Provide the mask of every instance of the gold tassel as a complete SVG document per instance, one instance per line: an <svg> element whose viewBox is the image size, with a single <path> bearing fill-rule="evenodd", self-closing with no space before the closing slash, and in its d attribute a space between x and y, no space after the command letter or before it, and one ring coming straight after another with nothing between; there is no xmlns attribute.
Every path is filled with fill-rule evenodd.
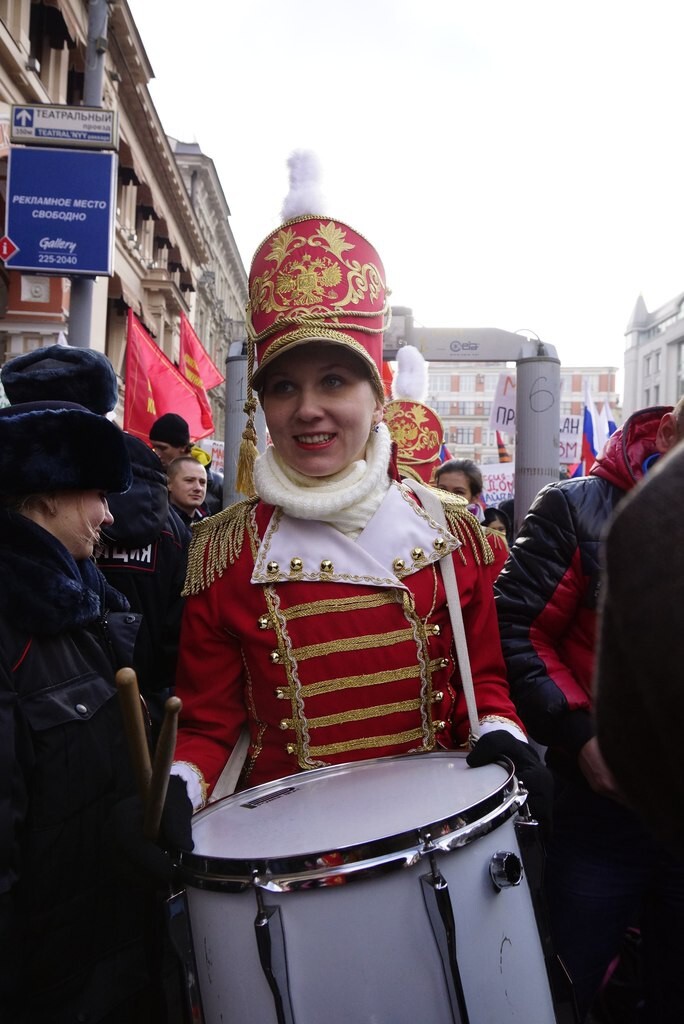
<svg viewBox="0 0 684 1024"><path fill-rule="evenodd" d="M250 335L248 343L248 375L247 379L248 397L244 406L244 411L247 417L247 422L242 434L238 458L236 478L236 491L250 497L255 496L255 488L253 472L254 464L258 454L257 439L254 418L257 407L257 401L252 389L255 355L255 344L254 340ZM249 319L249 305L247 313Z"/></svg>
<svg viewBox="0 0 684 1024"><path fill-rule="evenodd" d="M257 406L256 398L252 394L245 404L244 411L248 417L246 426L243 431L239 450L236 479L236 490L248 497L254 496L255 492L253 469L258 452L257 445L257 436L254 421L254 416Z"/></svg>

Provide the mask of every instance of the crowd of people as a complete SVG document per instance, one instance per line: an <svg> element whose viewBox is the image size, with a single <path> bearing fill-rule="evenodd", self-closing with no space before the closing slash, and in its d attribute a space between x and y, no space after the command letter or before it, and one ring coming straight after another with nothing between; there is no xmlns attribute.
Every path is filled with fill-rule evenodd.
<svg viewBox="0 0 684 1024"><path fill-rule="evenodd" d="M681 777L671 716L679 707L677 645L678 573L663 618L660 586L678 564L662 517L684 480L682 454L665 457L684 435L684 406L640 410L612 436L587 477L554 483L540 491L516 536L504 509L475 509L482 491L482 473L470 459L448 459L432 475L440 519L425 511L423 490L398 472L396 446L383 418L382 340L388 309L386 275L378 251L351 226L302 209L269 235L256 252L250 273L248 421L237 472L246 499L224 509L222 480L191 440L183 417L168 412L153 423L148 444L123 433L108 417L118 402L118 379L107 359L94 351L55 346L10 360L0 371L10 406L0 410L0 759L0 936L0 1018L8 1024L170 1024L184 1018L178 973L163 933L160 902L174 870L167 850L192 848L192 814L206 805L243 733L248 739L237 786L243 789L321 767L385 756L460 749L475 768L508 757L526 790L531 814L543 824L550 938L574 985L578 1021L613 1022L604 991L626 934L640 935L632 1021L667 1024L682 1016L678 963L684 941L684 873L679 855ZM167 697L175 692L184 704L159 841L145 838L114 678L122 666L136 669L153 748ZM324 258L326 286L310 301L294 270ZM262 406L271 443L260 455L253 450L255 402ZM458 601L465 629L467 665L456 647L449 601ZM454 569L458 595L448 598L443 565ZM634 603L632 577L635 562L643 579ZM472 677L475 721L463 681ZM608 527L608 578L603 570L603 543Z"/></svg>

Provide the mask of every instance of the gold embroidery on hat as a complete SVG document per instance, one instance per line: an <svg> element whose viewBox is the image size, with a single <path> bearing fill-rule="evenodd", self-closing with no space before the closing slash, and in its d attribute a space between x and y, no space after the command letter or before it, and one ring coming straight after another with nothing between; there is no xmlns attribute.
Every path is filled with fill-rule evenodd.
<svg viewBox="0 0 684 1024"><path fill-rule="evenodd" d="M325 298L327 306L334 309L357 303L367 294L375 301L385 285L377 267L372 263L362 264L345 256L346 252L353 251L356 246L347 241L347 231L331 220L326 223L321 219L317 229L307 237L286 226L282 227L272 238L270 248L265 258L276 265L253 279L250 290L250 306L253 311L265 314L299 309ZM295 251L304 246L322 249L321 256L314 258L310 252L297 260ZM346 270L346 293L340 298L334 288L343 281L342 268ZM377 316L380 310L368 312L368 316ZM327 258L326 252L335 259Z"/></svg>

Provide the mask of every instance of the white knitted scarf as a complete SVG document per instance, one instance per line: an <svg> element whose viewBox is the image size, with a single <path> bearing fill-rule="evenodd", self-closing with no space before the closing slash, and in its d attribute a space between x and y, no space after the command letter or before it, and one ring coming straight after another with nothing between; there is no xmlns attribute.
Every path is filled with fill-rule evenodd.
<svg viewBox="0 0 684 1024"><path fill-rule="evenodd" d="M328 523L352 538L357 537L380 505L390 485L388 471L391 448L390 434L385 424L381 423L370 435L364 458L356 461L335 475L324 478L315 478L301 474L285 464L271 445L257 460L253 469L257 495L266 502L282 508L286 514L299 519L317 520Z"/></svg>

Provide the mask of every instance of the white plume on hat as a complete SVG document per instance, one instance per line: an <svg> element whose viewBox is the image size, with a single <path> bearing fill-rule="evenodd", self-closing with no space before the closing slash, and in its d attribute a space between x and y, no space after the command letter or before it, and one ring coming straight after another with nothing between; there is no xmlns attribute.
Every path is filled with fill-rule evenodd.
<svg viewBox="0 0 684 1024"><path fill-rule="evenodd" d="M424 403L428 392L428 364L421 353L415 346L407 345L399 348L396 357L397 369L392 381L392 398L396 400L407 399Z"/></svg>
<svg viewBox="0 0 684 1024"><path fill-rule="evenodd" d="M305 150L294 150L287 161L289 172L289 191L283 203L281 215L283 221L296 217L311 214L320 214L324 211L326 204L320 187L321 171L317 156L313 151Z"/></svg>

